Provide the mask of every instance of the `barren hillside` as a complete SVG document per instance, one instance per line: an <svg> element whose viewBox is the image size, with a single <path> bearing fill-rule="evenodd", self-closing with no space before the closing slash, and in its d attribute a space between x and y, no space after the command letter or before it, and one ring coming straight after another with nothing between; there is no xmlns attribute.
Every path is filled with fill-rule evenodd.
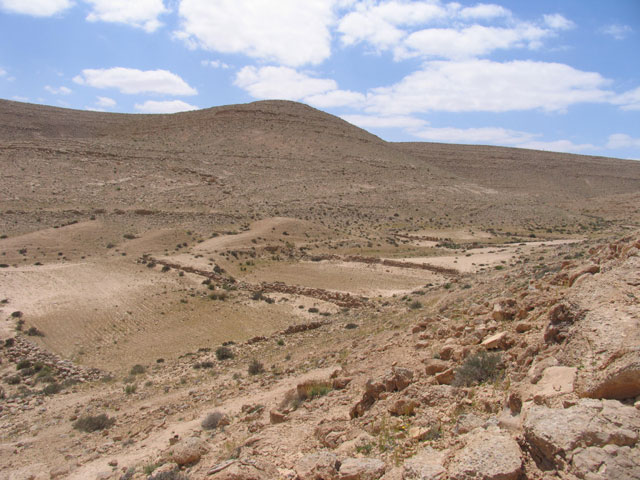
<svg viewBox="0 0 640 480"><path fill-rule="evenodd" d="M0 100L0 478L12 479L412 480L637 479L640 468L640 304L640 162L494 147L389 143L326 113L293 102L269 101L170 115L122 115L75 111Z"/></svg>

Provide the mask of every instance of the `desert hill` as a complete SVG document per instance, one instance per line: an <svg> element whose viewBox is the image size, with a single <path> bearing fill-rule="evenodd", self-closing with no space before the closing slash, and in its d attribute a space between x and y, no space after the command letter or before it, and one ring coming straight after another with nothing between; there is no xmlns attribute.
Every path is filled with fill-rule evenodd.
<svg viewBox="0 0 640 480"><path fill-rule="evenodd" d="M15 480L55 478L117 480L412 480L637 479L640 468L640 304L640 162L496 147L387 142L334 116L294 102L268 101L169 115L127 115L69 110L0 100L0 477Z"/></svg>
<svg viewBox="0 0 640 480"><path fill-rule="evenodd" d="M19 211L37 206L53 216L67 209L88 212L108 206L123 210L150 209L159 213L221 213L245 219L247 214L315 219L344 226L348 220L360 229L370 229L372 221L389 226L397 222L439 226L469 224L486 227L526 228L532 231L553 224L558 228L602 220L627 218L638 213L635 208L622 212L614 207L603 217L574 202L586 198L599 204L610 199L633 206L640 186L640 169L637 162L492 147L476 147L430 144L393 144L382 140L331 115L294 102L266 101L170 115L126 115L79 111L1 101L0 106L0 128L6 209ZM399 221L389 222L389 217L399 213Z"/></svg>

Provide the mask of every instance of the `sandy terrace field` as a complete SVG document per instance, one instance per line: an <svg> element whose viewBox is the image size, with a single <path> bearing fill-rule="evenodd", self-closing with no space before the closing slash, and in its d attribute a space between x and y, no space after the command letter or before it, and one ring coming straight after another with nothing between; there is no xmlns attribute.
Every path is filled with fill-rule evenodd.
<svg viewBox="0 0 640 480"><path fill-rule="evenodd" d="M529 242L522 244L498 245L500 246L472 249L456 255L448 255L433 257L411 257L399 259L400 260L420 264L424 263L436 266L456 269L463 273L471 273L476 272L485 267L490 267L505 263L515 259L523 253L530 253L537 249L542 249L548 246L561 245L575 243L582 241L579 239L563 239L545 242Z"/></svg>
<svg viewBox="0 0 640 480"><path fill-rule="evenodd" d="M289 284L294 284L317 288L336 290L369 297L380 296L387 296L406 293L430 283L437 284L444 282L444 277L425 270L415 270L384 266L335 261L323 261L321 262L301 262L294 264L279 264L257 269L247 276L247 280L258 283L263 281L268 282L280 281Z"/></svg>

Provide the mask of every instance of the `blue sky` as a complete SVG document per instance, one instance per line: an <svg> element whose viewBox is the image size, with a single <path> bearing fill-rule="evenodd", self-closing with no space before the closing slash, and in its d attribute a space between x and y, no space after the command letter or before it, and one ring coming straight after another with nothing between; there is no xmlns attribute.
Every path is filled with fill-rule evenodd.
<svg viewBox="0 0 640 480"><path fill-rule="evenodd" d="M275 98L300 101L337 115L390 141L425 141L500 145L640 159L640 0L595 0L474 2L373 0L0 0L0 98L81 109L134 113L164 113Z"/></svg>

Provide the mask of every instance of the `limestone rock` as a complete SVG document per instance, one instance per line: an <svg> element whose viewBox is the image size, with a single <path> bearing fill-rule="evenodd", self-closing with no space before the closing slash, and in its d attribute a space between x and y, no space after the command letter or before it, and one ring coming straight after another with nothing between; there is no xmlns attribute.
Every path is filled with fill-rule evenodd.
<svg viewBox="0 0 640 480"><path fill-rule="evenodd" d="M299 480L338 480L338 471L340 464L335 454L328 451L319 451L307 455L301 458L297 463L295 469L298 476Z"/></svg>
<svg viewBox="0 0 640 480"><path fill-rule="evenodd" d="M212 480L270 480L275 478L279 478L277 470L275 467L263 461L255 459L242 459L240 460L230 460L217 465L210 469L208 474Z"/></svg>
<svg viewBox="0 0 640 480"><path fill-rule="evenodd" d="M549 398L573 392L577 369L573 367L557 366L553 366L545 369L542 375L534 390L533 395L534 399L538 399L536 403L540 403L540 399Z"/></svg>
<svg viewBox="0 0 640 480"><path fill-rule="evenodd" d="M489 337L482 341L481 345L489 350L494 349L503 348L507 342L508 332L500 332L496 334Z"/></svg>
<svg viewBox="0 0 640 480"><path fill-rule="evenodd" d="M480 427L484 424L484 420L480 417L472 413L464 414L459 416L457 420L454 432L459 435L467 433Z"/></svg>
<svg viewBox="0 0 640 480"><path fill-rule="evenodd" d="M590 447L577 451L573 458L573 465L572 472L581 479L596 480L637 480L640 476L640 451L636 448L624 447L620 447L613 445L608 445L602 448Z"/></svg>
<svg viewBox="0 0 640 480"><path fill-rule="evenodd" d="M544 334L544 339L546 343L561 343L566 339L571 325L581 316L581 312L578 311L576 306L565 302L558 304L551 308L547 314L548 321L549 321Z"/></svg>
<svg viewBox="0 0 640 480"><path fill-rule="evenodd" d="M445 360L429 358L422 361L425 365L425 373L428 375L434 375L441 372L445 371L449 368L449 364Z"/></svg>
<svg viewBox="0 0 640 480"><path fill-rule="evenodd" d="M449 464L449 479L454 480L465 480L471 478L487 480L517 480L522 472L522 453L517 442L509 436L496 428L489 430L477 429L467 435L464 448L455 453Z"/></svg>
<svg viewBox="0 0 640 480"><path fill-rule="evenodd" d="M409 416L415 414L415 410L418 406L418 403L412 400L408 400L403 398L400 398L391 404L388 409L389 413L396 416Z"/></svg>
<svg viewBox="0 0 640 480"><path fill-rule="evenodd" d="M640 416L634 408L626 406L614 400L601 401L582 398L576 405L566 409L553 409L542 406L532 406L527 413L523 424L525 436L535 460L544 467L563 468L569 463L576 448L603 447L610 445L622 447L633 446L637 443L640 430Z"/></svg>
<svg viewBox="0 0 640 480"><path fill-rule="evenodd" d="M369 458L348 458L340 465L339 476L339 480L377 480L384 475L386 468L385 463L379 459Z"/></svg>
<svg viewBox="0 0 640 480"><path fill-rule="evenodd" d="M208 447L204 441L195 437L190 437L178 442L167 451L166 458L171 461L181 466L196 463L200 460L201 456L208 451Z"/></svg>
<svg viewBox="0 0 640 480"><path fill-rule="evenodd" d="M505 321L513 319L517 312L517 304L515 300L510 298L499 298L494 304L492 312L492 318L498 322Z"/></svg>
<svg viewBox="0 0 640 480"><path fill-rule="evenodd" d="M271 410L269 414L270 418L270 423L273 424L277 424L284 423L287 419L287 415L277 410Z"/></svg>
<svg viewBox="0 0 640 480"><path fill-rule="evenodd" d="M455 377L455 371L452 367L440 373L436 374L435 378L438 383L442 385L450 385L453 381Z"/></svg>
<svg viewBox="0 0 640 480"><path fill-rule="evenodd" d="M446 475L446 471L443 465L444 463L446 452L440 452L428 446L416 455L405 461L403 468L403 480L443 480Z"/></svg>

